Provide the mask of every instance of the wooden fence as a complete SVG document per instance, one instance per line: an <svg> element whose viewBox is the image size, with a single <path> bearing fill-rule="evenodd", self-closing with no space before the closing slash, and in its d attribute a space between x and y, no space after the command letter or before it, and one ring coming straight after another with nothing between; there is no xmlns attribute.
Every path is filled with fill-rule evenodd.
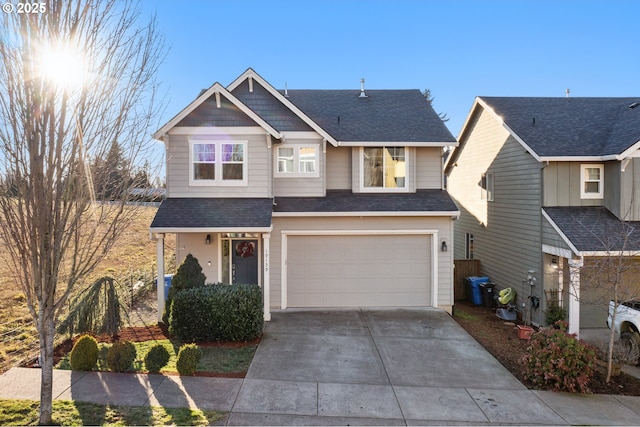
<svg viewBox="0 0 640 427"><path fill-rule="evenodd" d="M464 279L471 276L478 276L480 268L480 260L454 260L454 301L463 300L467 299L467 290L465 286Z"/></svg>

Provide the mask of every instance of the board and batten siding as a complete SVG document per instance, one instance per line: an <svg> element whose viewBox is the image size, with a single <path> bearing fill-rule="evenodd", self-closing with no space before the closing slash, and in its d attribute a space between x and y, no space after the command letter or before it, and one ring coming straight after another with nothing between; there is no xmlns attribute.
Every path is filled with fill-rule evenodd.
<svg viewBox="0 0 640 427"><path fill-rule="evenodd" d="M571 162L551 162L543 168L543 206L603 206L603 199L581 199L581 164L589 163ZM605 172L605 196L609 185Z"/></svg>
<svg viewBox="0 0 640 427"><path fill-rule="evenodd" d="M613 170L611 175L617 174L618 182L614 183L616 192L619 192L618 199L612 198L611 202L605 205L619 218L623 218L630 221L640 221L640 203L636 202L640 199L640 158L634 156L626 165L624 172L621 169L620 162L610 162L614 164L609 169ZM605 183L605 193L609 187ZM605 177L607 180L608 174Z"/></svg>
<svg viewBox="0 0 640 427"><path fill-rule="evenodd" d="M474 259L480 260L480 274L495 282L498 289L512 287L517 290L519 303L526 301L530 291L529 286L523 284L529 270L535 270L539 286L534 287L533 294L541 297L542 290L541 213L541 165L513 138L492 113L480 109L469 123L469 129L460 145L462 149L449 175L448 190L458 205L462 215L455 225L456 242L456 258L464 259L465 255L465 236L467 232L474 235ZM488 172L494 173L494 201L483 200L480 186L482 174ZM539 310L533 313L533 322L541 322L542 316Z"/></svg>
<svg viewBox="0 0 640 427"><path fill-rule="evenodd" d="M167 150L167 159L166 163L167 173L167 197L272 197L271 178L271 161L272 157L271 150L267 146L266 139L264 133L226 136L212 131L210 136L201 131L196 135L190 135L175 133L180 128L174 128L170 134ZM220 140L225 139L240 141L247 141L247 171L248 177L246 186L200 185L189 185L189 177L191 172L190 157L190 140Z"/></svg>
<svg viewBox="0 0 640 427"><path fill-rule="evenodd" d="M437 230L439 239L445 238L449 243L453 234L453 219L449 217L436 217L432 218L420 217L274 217L270 243L270 298L271 308L280 309L281 297L282 230L393 230L430 229ZM444 252L438 251L437 255L438 259L438 306L448 309L453 305L453 251Z"/></svg>

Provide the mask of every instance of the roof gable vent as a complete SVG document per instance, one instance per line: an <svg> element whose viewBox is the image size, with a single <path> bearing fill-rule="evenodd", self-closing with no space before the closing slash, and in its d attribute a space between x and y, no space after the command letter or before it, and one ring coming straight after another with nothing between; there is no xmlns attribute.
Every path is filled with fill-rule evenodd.
<svg viewBox="0 0 640 427"><path fill-rule="evenodd" d="M365 80L364 78L361 78L361 92L359 96L361 98L366 98L367 96L365 92L364 86Z"/></svg>

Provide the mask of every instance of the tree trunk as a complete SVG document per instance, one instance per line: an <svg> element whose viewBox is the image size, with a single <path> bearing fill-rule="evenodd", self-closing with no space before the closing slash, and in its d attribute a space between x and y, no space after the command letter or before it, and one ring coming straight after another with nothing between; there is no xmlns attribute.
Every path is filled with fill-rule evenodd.
<svg viewBox="0 0 640 427"><path fill-rule="evenodd" d="M40 352L41 377L40 406L39 425L52 425L53 380L53 355L54 345L55 325L52 314L43 314L41 328L39 328Z"/></svg>

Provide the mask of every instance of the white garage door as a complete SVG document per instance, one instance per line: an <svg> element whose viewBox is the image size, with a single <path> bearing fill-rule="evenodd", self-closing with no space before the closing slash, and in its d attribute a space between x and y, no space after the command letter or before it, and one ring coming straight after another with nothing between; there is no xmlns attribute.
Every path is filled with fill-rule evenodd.
<svg viewBox="0 0 640 427"><path fill-rule="evenodd" d="M308 236L290 235L287 242L287 298L289 307L413 306L431 306L431 235L318 235Z"/></svg>

